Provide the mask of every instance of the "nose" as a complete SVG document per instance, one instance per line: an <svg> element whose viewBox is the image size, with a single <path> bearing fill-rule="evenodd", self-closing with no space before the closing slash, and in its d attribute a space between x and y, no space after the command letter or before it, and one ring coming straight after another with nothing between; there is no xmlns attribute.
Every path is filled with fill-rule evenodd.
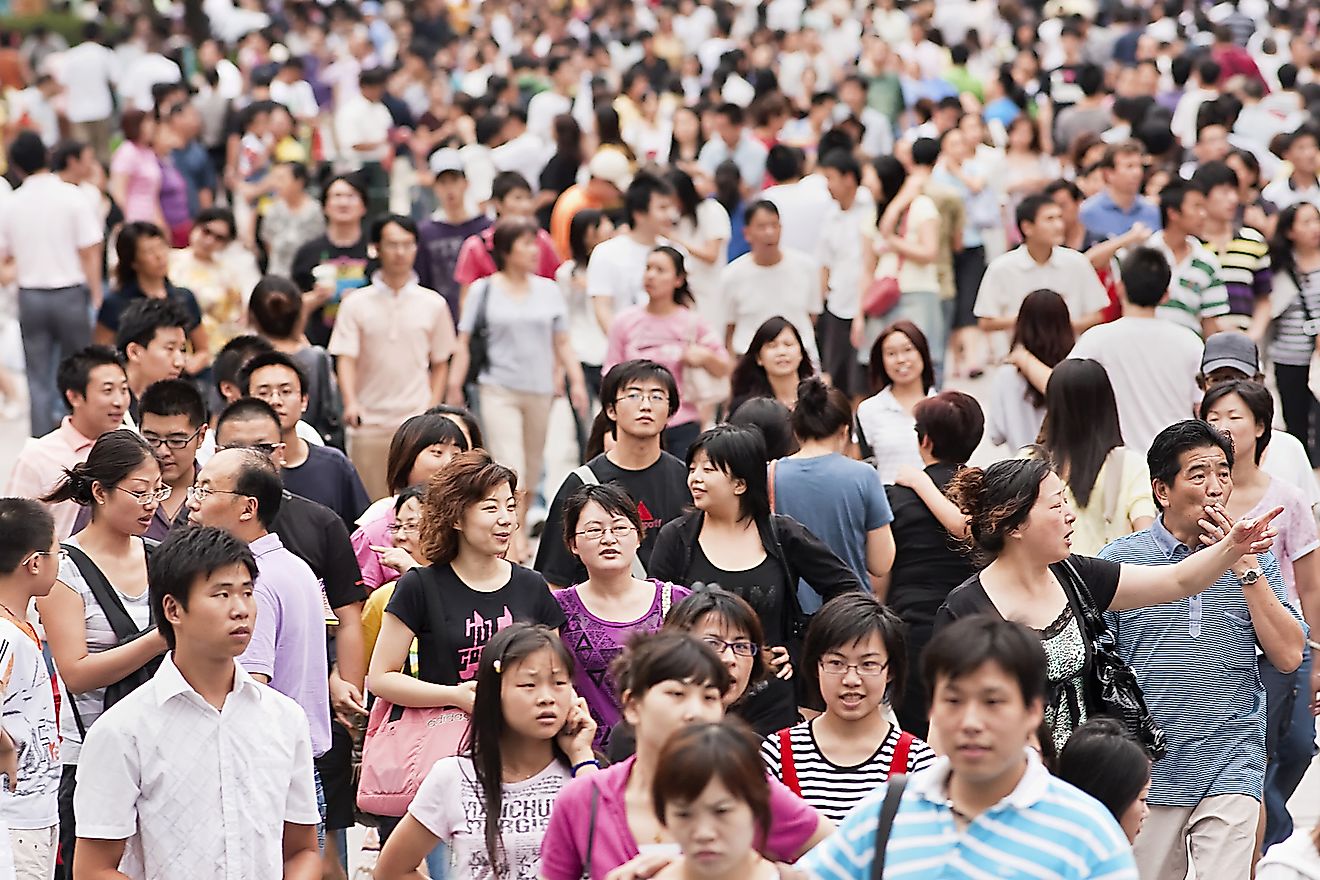
<svg viewBox="0 0 1320 880"><path fill-rule="evenodd" d="M862 682L861 675L855 666L850 666L844 670L844 674L841 678L841 682L859 686Z"/></svg>

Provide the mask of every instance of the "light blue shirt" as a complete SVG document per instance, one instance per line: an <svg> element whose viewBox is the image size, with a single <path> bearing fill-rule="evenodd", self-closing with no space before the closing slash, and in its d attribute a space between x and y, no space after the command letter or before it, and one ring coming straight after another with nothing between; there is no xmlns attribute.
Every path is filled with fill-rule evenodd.
<svg viewBox="0 0 1320 880"><path fill-rule="evenodd" d="M1162 223L1158 206L1139 194L1129 209L1125 210L1114 201L1106 189L1085 200L1080 208L1079 217L1087 230L1105 238L1112 238L1125 234L1138 222L1145 224L1151 231L1162 230Z"/></svg>
<svg viewBox="0 0 1320 880"><path fill-rule="evenodd" d="M701 149L698 156L698 165L709 174L713 175L720 164L724 161L730 159L737 165L743 182L751 193L759 192L763 187L768 150L758 139L745 129L736 147L731 151L722 138L713 136Z"/></svg>

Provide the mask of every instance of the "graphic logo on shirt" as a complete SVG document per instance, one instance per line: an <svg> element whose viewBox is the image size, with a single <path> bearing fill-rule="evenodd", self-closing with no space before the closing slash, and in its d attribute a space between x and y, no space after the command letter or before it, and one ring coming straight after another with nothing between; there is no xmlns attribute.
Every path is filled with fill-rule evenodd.
<svg viewBox="0 0 1320 880"><path fill-rule="evenodd" d="M482 650L495 633L513 624L513 617L506 605L499 618L487 619L475 610L465 623L465 637L471 639L471 646L459 650L459 677L462 682L475 679Z"/></svg>
<svg viewBox="0 0 1320 880"><path fill-rule="evenodd" d="M639 500L637 506L637 512L642 525L642 533L641 537L645 539L646 535L650 530L660 528L664 523L652 514L646 506L644 502Z"/></svg>

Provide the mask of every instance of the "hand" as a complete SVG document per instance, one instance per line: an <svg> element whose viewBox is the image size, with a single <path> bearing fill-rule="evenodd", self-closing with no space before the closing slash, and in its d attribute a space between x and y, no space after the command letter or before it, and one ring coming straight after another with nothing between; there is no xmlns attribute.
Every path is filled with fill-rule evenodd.
<svg viewBox="0 0 1320 880"><path fill-rule="evenodd" d="M345 426L352 427L359 427L362 422L361 412L359 406L355 403L344 403L342 419Z"/></svg>
<svg viewBox="0 0 1320 880"><path fill-rule="evenodd" d="M14 742L7 732L0 731L0 772L6 776L6 790L12 793L17 792L18 772L18 753Z"/></svg>
<svg viewBox="0 0 1320 880"><path fill-rule="evenodd" d="M865 318L860 314L852 320L850 335L850 340L854 349L860 350L863 348L865 337Z"/></svg>
<svg viewBox="0 0 1320 880"><path fill-rule="evenodd" d="M420 567L421 563L417 562L407 551L400 547L390 547L371 545L370 549L378 554L381 564L397 571L402 574L414 568Z"/></svg>
<svg viewBox="0 0 1320 880"><path fill-rule="evenodd" d="M1137 221L1124 236L1124 240L1129 245L1145 241L1151 236L1152 230L1143 223Z"/></svg>
<svg viewBox="0 0 1320 880"><path fill-rule="evenodd" d="M1243 224L1258 230L1267 230L1270 224L1268 217L1263 209L1258 205L1253 204L1246 207L1243 214Z"/></svg>
<svg viewBox="0 0 1320 880"><path fill-rule="evenodd" d="M776 678L786 680L792 677L793 669L787 648L783 646L773 646L769 648L767 661Z"/></svg>
<svg viewBox="0 0 1320 880"><path fill-rule="evenodd" d="M932 482L929 476L926 472L911 465L902 465L895 475L895 484L916 490L924 484Z"/></svg>
<svg viewBox="0 0 1320 880"><path fill-rule="evenodd" d="M315 284L312 290L303 294L303 299L306 306L309 310L314 310L328 302L333 295L335 290L335 284Z"/></svg>
<svg viewBox="0 0 1320 880"><path fill-rule="evenodd" d="M1012 346L1009 352L1005 358L1005 363L1009 364L1020 369L1028 353L1024 345L1019 343Z"/></svg>
<svg viewBox="0 0 1320 880"><path fill-rule="evenodd" d="M1235 523L1219 505L1206 505L1206 517L1198 522L1204 532L1201 542L1206 543L1206 537L1213 535L1220 536L1207 543L1213 544L1223 540L1229 541L1235 560L1250 554L1258 554L1269 550L1278 531L1268 527L1271 521L1282 512L1283 507L1277 507L1257 518L1245 518Z"/></svg>
<svg viewBox="0 0 1320 880"><path fill-rule="evenodd" d="M702 367L706 362L709 355L708 350L695 344L690 344L684 349L681 360L685 366L696 367Z"/></svg>
<svg viewBox="0 0 1320 880"><path fill-rule="evenodd" d="M564 726L556 738L557 743L572 763L576 764L593 759L592 744L598 727L591 715L585 697L575 697Z"/></svg>
<svg viewBox="0 0 1320 880"><path fill-rule="evenodd" d="M445 403L451 406L465 406L465 398L462 383L458 384L452 384L448 386L445 397Z"/></svg>
<svg viewBox="0 0 1320 880"><path fill-rule="evenodd" d="M666 854L649 854L638 856L621 866L611 871L605 876L605 880L647 880L655 875L675 861L676 857Z"/></svg>
<svg viewBox="0 0 1320 880"><path fill-rule="evenodd" d="M359 717L365 717L368 713L362 693L355 685L343 679L336 673L329 678L330 701L337 720L349 731L354 730L354 718Z"/></svg>
<svg viewBox="0 0 1320 880"><path fill-rule="evenodd" d="M570 402L573 408L577 413L585 418L590 412L590 401L588 393L584 384L580 382L570 384L569 395Z"/></svg>
<svg viewBox="0 0 1320 880"><path fill-rule="evenodd" d="M468 681L460 684L455 687L457 693L452 704L466 713L471 715L473 709L476 690L476 681Z"/></svg>

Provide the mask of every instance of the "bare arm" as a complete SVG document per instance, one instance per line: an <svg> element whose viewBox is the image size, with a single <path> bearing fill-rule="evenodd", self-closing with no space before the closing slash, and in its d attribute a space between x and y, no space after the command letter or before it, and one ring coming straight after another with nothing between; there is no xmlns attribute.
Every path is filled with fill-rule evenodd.
<svg viewBox="0 0 1320 880"><path fill-rule="evenodd" d="M210 340L203 326L199 323L187 336L192 350L187 359L186 370L191 376L202 372L211 365L212 359L210 348Z"/></svg>
<svg viewBox="0 0 1320 880"><path fill-rule="evenodd" d="M74 590L58 581L50 594L37 600L37 606L44 623L51 652L68 691L73 694L80 694L108 686L135 672L152 659L165 653L167 645L157 630L125 644L91 654L87 647L83 600Z"/></svg>
<svg viewBox="0 0 1320 880"><path fill-rule="evenodd" d="M1019 345L1011 351L1007 361L1015 366L1026 381L1040 392L1044 393L1052 372L1052 368L1046 365L1023 347Z"/></svg>
<svg viewBox="0 0 1320 880"><path fill-rule="evenodd" d="M896 549L892 530L888 524L868 531L866 538L866 565L868 573L874 577L886 576L893 565Z"/></svg>
<svg viewBox="0 0 1320 880"><path fill-rule="evenodd" d="M986 332L1001 331L1012 331L1016 323L1016 316L1010 317L997 317L979 316L977 319L978 326L981 330Z"/></svg>
<svg viewBox="0 0 1320 880"><path fill-rule="evenodd" d="M888 591L890 587L892 578L890 572L886 572L881 575L871 575L870 580L873 593L876 598L882 603L886 602Z"/></svg>
<svg viewBox="0 0 1320 880"><path fill-rule="evenodd" d="M337 362L337 376L343 404L343 421L346 426L356 426L360 424L361 414L357 399L358 384L357 379L357 360L355 356L339 355Z"/></svg>
<svg viewBox="0 0 1320 880"><path fill-rule="evenodd" d="M446 402L451 405L460 406L464 401L463 385L469 369L470 359L470 347L471 334L467 332L459 332L457 338L454 353L450 363L447 375L447 385Z"/></svg>
<svg viewBox="0 0 1320 880"><path fill-rule="evenodd" d="M449 373L449 361L445 360L431 364L430 371L430 405L434 406L444 402L446 393Z"/></svg>
<svg viewBox="0 0 1320 880"><path fill-rule="evenodd" d="M554 333L554 347L557 366L566 374L568 379L570 400L574 409L584 416L589 412L590 404L581 363L573 348L569 334L564 331Z"/></svg>
<svg viewBox="0 0 1320 880"><path fill-rule="evenodd" d="M1216 317L1201 317L1202 339L1206 338L1218 332L1222 329L1220 320Z"/></svg>
<svg viewBox="0 0 1320 880"><path fill-rule="evenodd" d="M1265 655L1278 670L1285 674L1293 672L1301 665L1305 648L1305 636L1302 628L1289 610L1279 599L1265 578L1261 576L1255 584L1242 587L1258 644ZM1241 558L1234 567L1234 574L1239 577L1249 568L1257 565L1256 557L1248 555Z"/></svg>
<svg viewBox="0 0 1320 880"><path fill-rule="evenodd" d="M1303 617L1310 631L1310 638L1315 639L1320 632L1320 552L1314 551L1293 560L1295 585L1299 596ZM1320 693L1320 667L1315 667L1314 658L1308 696L1314 714L1316 705L1317 693Z"/></svg>
<svg viewBox="0 0 1320 880"><path fill-rule="evenodd" d="M356 687L360 693L364 686L366 669L365 644L361 620L363 605L361 601L332 609L339 622L335 630L337 670L341 678Z"/></svg>
<svg viewBox="0 0 1320 880"><path fill-rule="evenodd" d="M435 707L453 705L470 713L475 689L472 684L451 686L433 684L416 679L401 672L416 634L389 611L383 613L381 629L368 668L367 685L376 695L398 705L413 707Z"/></svg>
<svg viewBox="0 0 1320 880"><path fill-rule="evenodd" d="M1075 335L1079 336L1088 329L1093 326L1100 324L1103 320L1103 310L1098 310L1072 322Z"/></svg>
<svg viewBox="0 0 1320 880"><path fill-rule="evenodd" d="M1251 320L1247 332L1248 336L1260 346L1266 335L1272 319L1271 310L1271 301L1269 295L1257 296L1254 306Z"/></svg>
<svg viewBox="0 0 1320 880"><path fill-rule="evenodd" d="M73 880L132 880L127 875L120 872L118 868L126 847L126 840L109 840L85 838L79 837L74 850Z"/></svg>
<svg viewBox="0 0 1320 880"><path fill-rule="evenodd" d="M284 880L321 880L321 861L317 836L317 825L304 825L285 822L283 826L283 848Z"/></svg>
<svg viewBox="0 0 1320 880"><path fill-rule="evenodd" d="M99 308L103 300L102 269L102 244L98 242L85 248L80 248L78 252L80 263L86 278L90 294L92 308Z"/></svg>
<svg viewBox="0 0 1320 880"><path fill-rule="evenodd" d="M925 471L904 465L896 476L895 483L911 489L920 499L946 530L956 538L965 538L968 533L968 519L956 505L944 495Z"/></svg>
<svg viewBox="0 0 1320 880"><path fill-rule="evenodd" d="M603 333L608 334L614 315L613 301L611 297L605 296L593 296L591 300L594 313Z"/></svg>
<svg viewBox="0 0 1320 880"><path fill-rule="evenodd" d="M1115 255L1121 250L1139 244L1149 238L1152 231L1142 223L1137 223L1124 234L1101 241L1085 252L1085 256L1097 270L1106 268Z"/></svg>
<svg viewBox="0 0 1320 880"><path fill-rule="evenodd" d="M436 846L441 841L410 814L405 815L382 849L375 868L374 880L420 880L419 865Z"/></svg>
<svg viewBox="0 0 1320 880"><path fill-rule="evenodd" d="M905 258L921 264L930 263L937 259L939 251L939 218L931 218L921 223L917 229L916 240L911 242L905 237L892 235L887 239L892 249Z"/></svg>

